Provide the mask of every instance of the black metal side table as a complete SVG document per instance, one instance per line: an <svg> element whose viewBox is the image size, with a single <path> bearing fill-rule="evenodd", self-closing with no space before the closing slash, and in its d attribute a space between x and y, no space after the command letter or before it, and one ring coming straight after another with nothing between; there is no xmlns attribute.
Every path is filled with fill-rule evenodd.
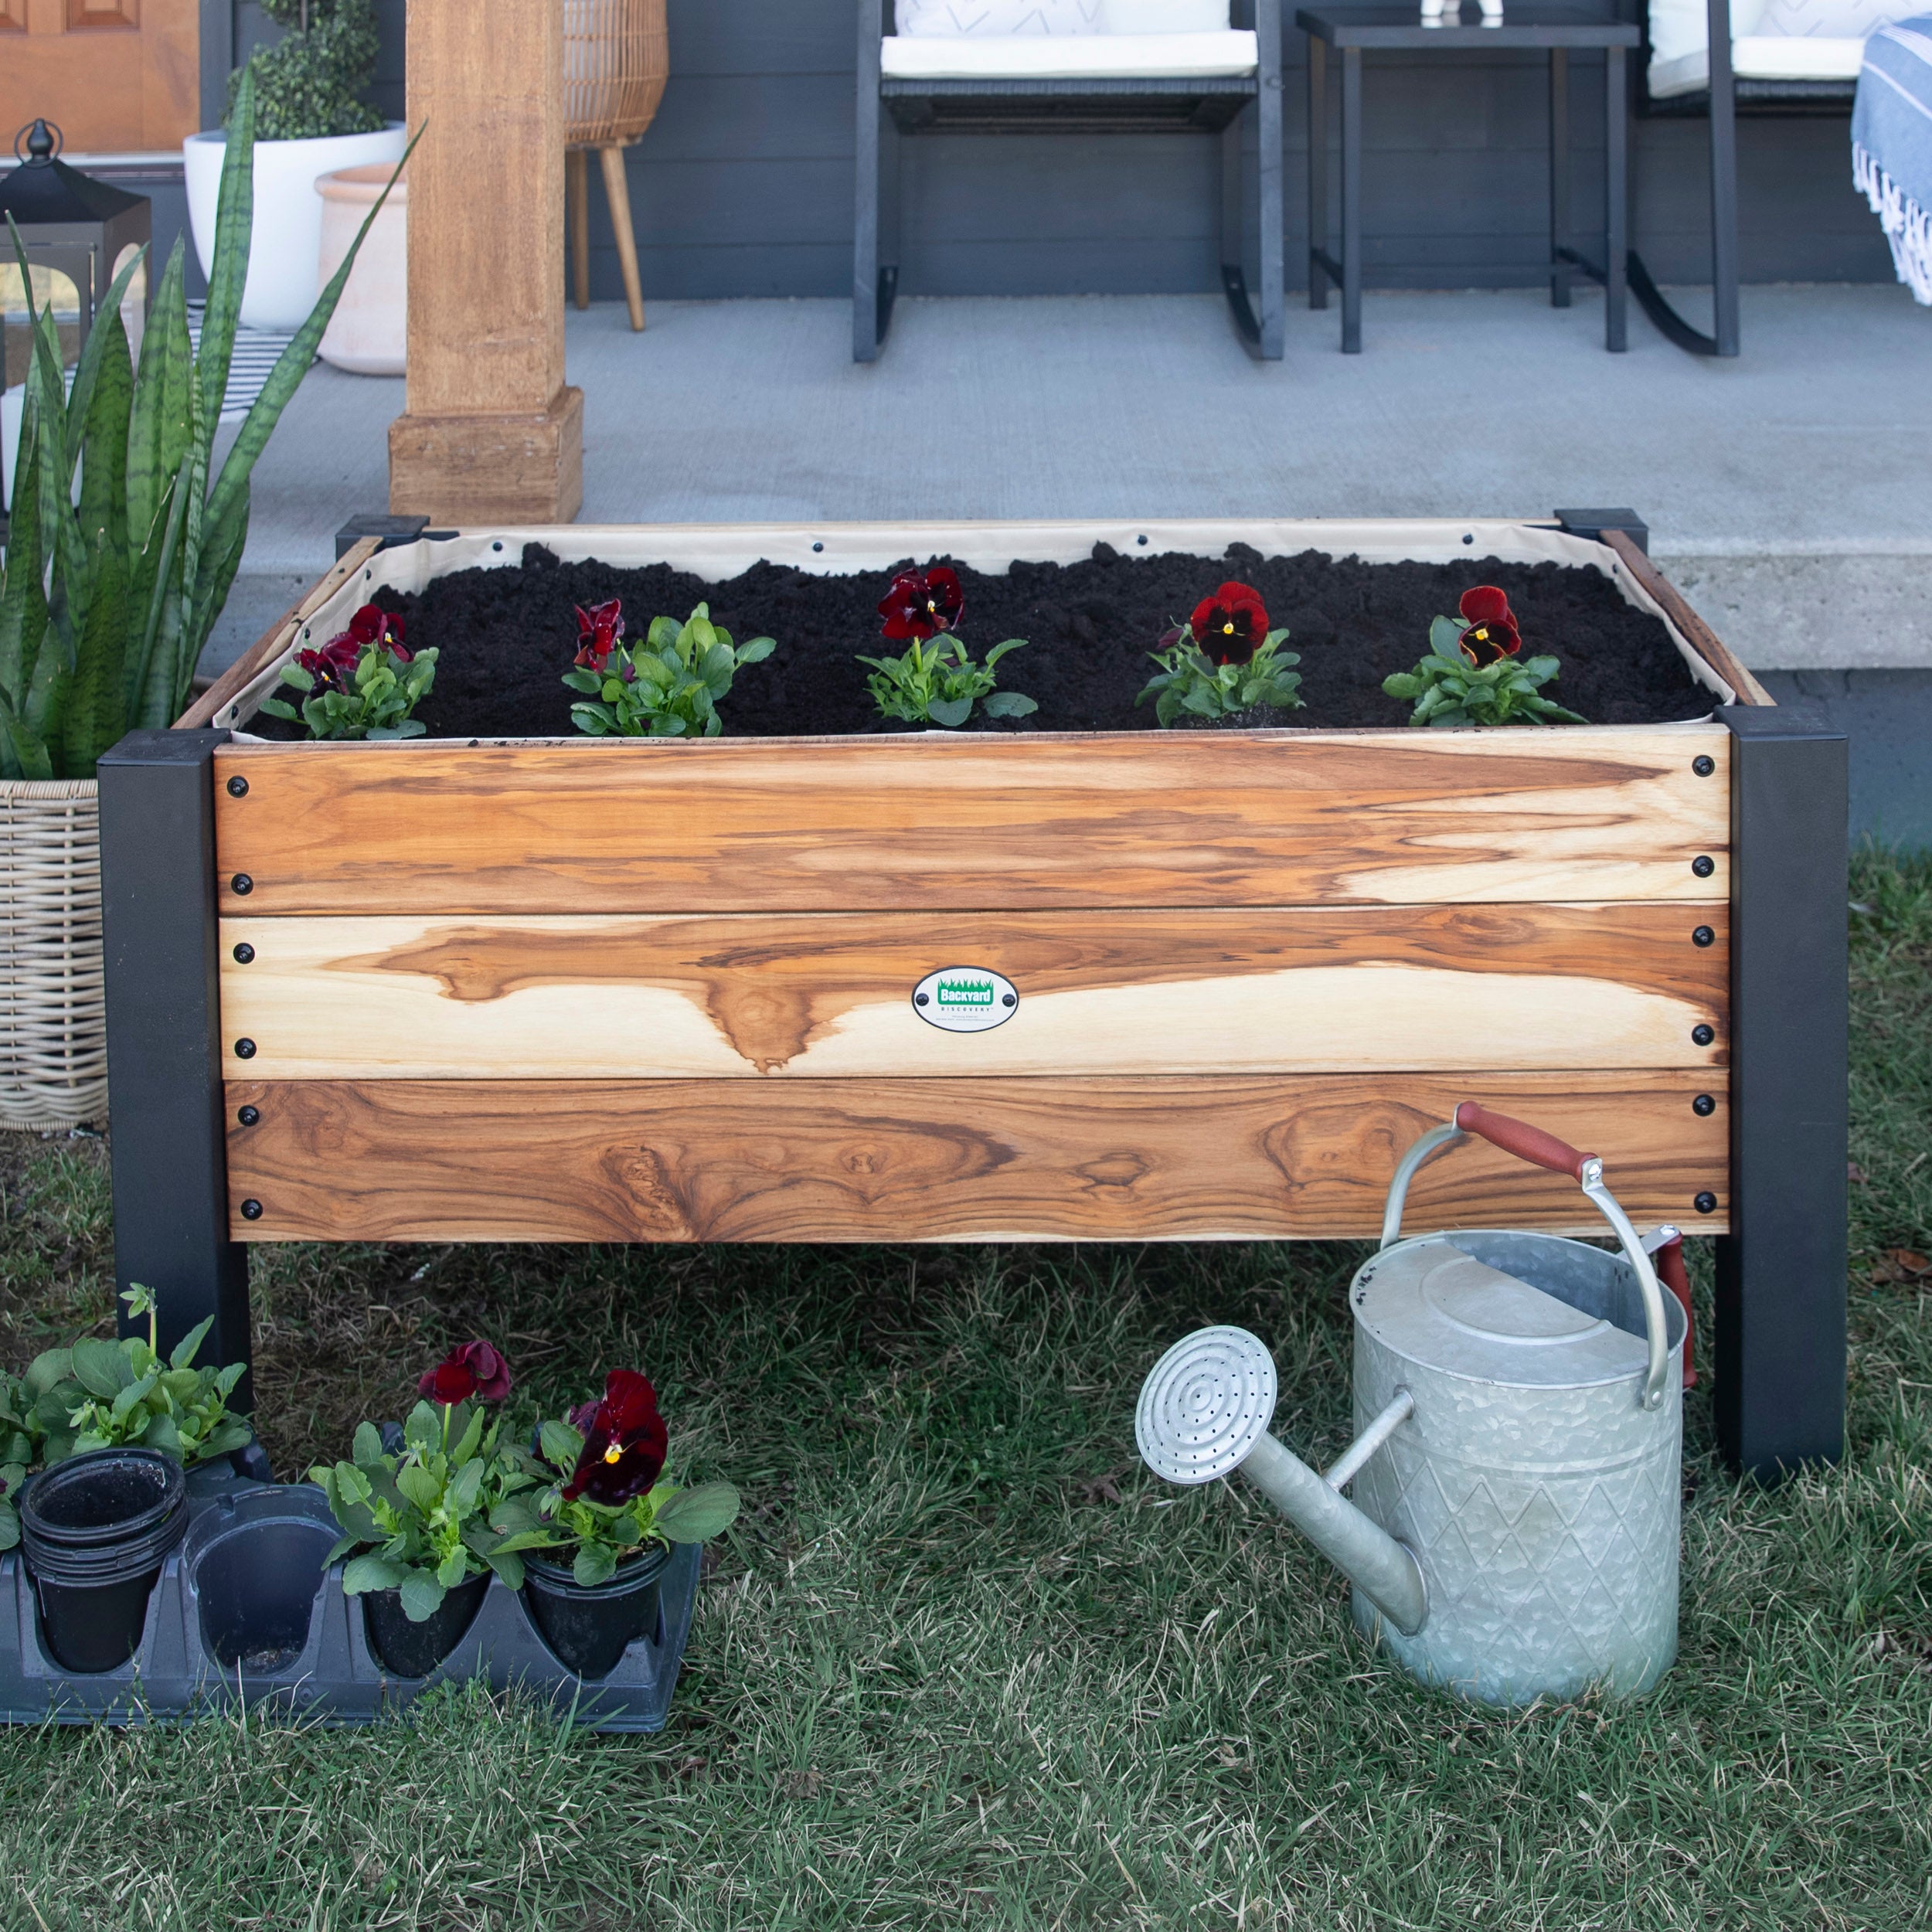
<svg viewBox="0 0 1932 1932"><path fill-rule="evenodd" d="M1606 349L1625 349L1628 155L1627 52L1641 44L1638 26L1543 0L1505 0L1505 18L1497 26L1462 22L1454 0L1447 0L1440 25L1423 25L1418 5L1314 6L1298 9L1295 22L1308 36L1309 299L1311 308L1325 309L1330 281L1342 291L1342 352L1359 354L1361 348L1361 219L1362 56L1366 49L1430 53L1509 49L1547 50L1549 60L1550 284L1553 306L1569 307L1572 276L1580 272L1606 289ZM1570 187L1568 57L1571 50L1603 49L1606 56L1607 154L1606 261L1600 267L1571 247L1566 231ZM1332 47L1341 54L1340 178L1342 240L1339 260L1328 250L1328 53Z"/></svg>

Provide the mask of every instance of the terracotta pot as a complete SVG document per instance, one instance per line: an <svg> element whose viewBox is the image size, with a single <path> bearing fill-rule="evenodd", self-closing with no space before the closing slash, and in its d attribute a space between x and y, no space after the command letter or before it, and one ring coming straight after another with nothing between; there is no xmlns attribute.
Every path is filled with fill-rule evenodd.
<svg viewBox="0 0 1932 1932"><path fill-rule="evenodd" d="M398 182L376 215L318 350L322 359L337 368L357 373L396 376L405 371L406 337L406 179ZM374 164L344 168L320 178L315 185L322 210L317 284L318 291L337 270L390 175L391 167Z"/></svg>
<svg viewBox="0 0 1932 1932"><path fill-rule="evenodd" d="M253 209L248 272L239 316L244 327L292 333L306 319L315 304L322 209L313 185L325 174L360 165L396 164L407 145L402 122L376 132L304 140L257 142L253 158ZM182 145L191 226L204 276L212 267L219 178L226 149L226 132L216 129L189 136Z"/></svg>

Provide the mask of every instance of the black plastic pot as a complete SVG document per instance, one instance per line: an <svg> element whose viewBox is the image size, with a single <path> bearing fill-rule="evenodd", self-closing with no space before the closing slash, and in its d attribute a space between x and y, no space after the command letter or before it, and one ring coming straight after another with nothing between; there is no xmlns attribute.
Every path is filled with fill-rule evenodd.
<svg viewBox="0 0 1932 1932"><path fill-rule="evenodd" d="M454 1649L469 1629L483 1603L491 1579L487 1572L469 1577L447 1591L440 1605L430 1617L420 1623L410 1622L403 1610L400 1589L369 1593L363 1596L366 1633L370 1648L383 1668L402 1678L425 1677Z"/></svg>
<svg viewBox="0 0 1932 1932"><path fill-rule="evenodd" d="M326 1576L326 1559L335 1539L334 1525L290 1516L243 1523L209 1539L199 1551L183 1559L191 1566L203 1644L225 1671L268 1675L284 1669L300 1655L308 1638L314 1611Z"/></svg>
<svg viewBox="0 0 1932 1932"><path fill-rule="evenodd" d="M654 1632L659 1617L660 1580L672 1552L661 1544L622 1565L602 1584L586 1588L576 1582L570 1567L526 1553L523 1598L533 1622L556 1658L581 1678L603 1678L615 1668L630 1644Z"/></svg>
<svg viewBox="0 0 1932 1932"><path fill-rule="evenodd" d="M27 1570L34 1582L46 1649L63 1668L79 1674L111 1671L126 1662L140 1644L148 1599L164 1560L185 1535L189 1519L185 1481L179 1463L158 1451L138 1447L90 1451L41 1473L26 1488L21 1502L22 1549Z"/></svg>

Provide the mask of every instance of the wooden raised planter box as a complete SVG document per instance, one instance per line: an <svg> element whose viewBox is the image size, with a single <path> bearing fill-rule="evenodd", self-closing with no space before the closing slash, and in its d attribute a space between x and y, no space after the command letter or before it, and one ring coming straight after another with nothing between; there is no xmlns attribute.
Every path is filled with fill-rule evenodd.
<svg viewBox="0 0 1932 1932"><path fill-rule="evenodd" d="M247 1346L246 1243L262 1240L842 1240L1373 1237L1399 1153L1470 1097L1597 1151L1633 1216L1721 1236L1719 1423L1733 1456L1757 1468L1836 1451L1842 1381L1843 740L1777 709L1621 533L1606 546L1528 523L1224 523L519 529L355 552L174 732L132 736L101 765L118 1271L161 1288L171 1330L216 1312L222 1359ZM1713 711L1690 723L1444 732L1304 730L314 745L250 740L246 721L302 634L331 635L372 590L518 555L536 536L561 555L731 575L760 559L842 572L940 552L997 570L1015 557L1072 561L1103 539L1131 554L1225 546L1444 560L1468 556L1591 564L1670 625ZM1409 1224L1600 1231L1573 1187L1475 1145L1423 1171ZM1011 1019L985 1032L940 1031L910 999L929 972L986 968L1017 990Z"/></svg>

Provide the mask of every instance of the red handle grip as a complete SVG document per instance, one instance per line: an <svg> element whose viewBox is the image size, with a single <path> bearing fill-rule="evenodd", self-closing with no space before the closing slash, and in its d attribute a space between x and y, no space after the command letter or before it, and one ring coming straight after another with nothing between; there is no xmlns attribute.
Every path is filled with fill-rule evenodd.
<svg viewBox="0 0 1932 1932"><path fill-rule="evenodd" d="M1675 1236L1658 1249L1652 1258L1656 1274L1662 1284L1673 1294L1682 1307L1685 1323L1683 1359L1683 1387L1694 1387L1698 1379L1692 1364L1692 1315L1690 1287L1682 1252L1681 1236Z"/></svg>
<svg viewBox="0 0 1932 1932"><path fill-rule="evenodd" d="M1477 1103L1465 1101L1457 1108L1454 1122L1458 1128L1488 1140L1500 1149L1552 1172L1566 1174L1581 1182L1584 1162L1591 1158L1552 1134L1514 1118L1492 1112Z"/></svg>

